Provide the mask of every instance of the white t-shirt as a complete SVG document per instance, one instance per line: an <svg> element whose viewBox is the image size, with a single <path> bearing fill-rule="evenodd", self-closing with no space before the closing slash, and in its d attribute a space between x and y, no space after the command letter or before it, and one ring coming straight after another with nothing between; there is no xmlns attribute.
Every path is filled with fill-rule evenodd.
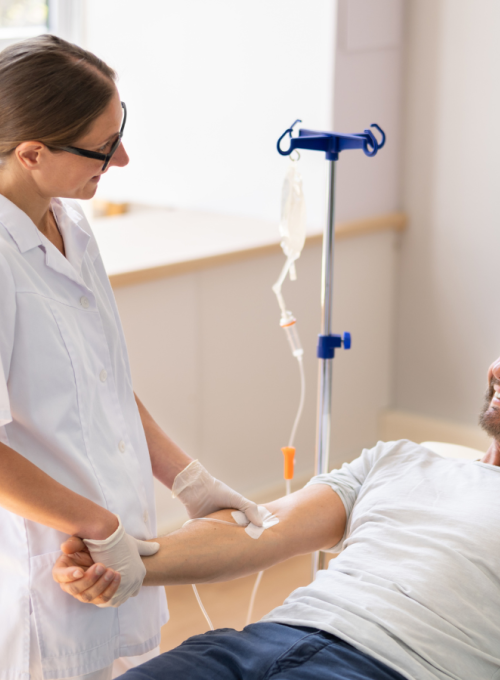
<svg viewBox="0 0 500 680"><path fill-rule="evenodd" d="M113 295L93 234L77 202L53 199L52 207L64 240L66 259L40 232L26 214L0 194L0 439L63 485L119 515L127 532L140 539L156 537L156 525L152 471L145 435L134 398L126 347ZM66 535L11 513L0 507L0 679L22 678L28 671L30 607L34 613L44 675L46 679L86 674L110 665L117 657L143 654L159 644L161 627L168 617L163 588L147 587L119 608L101 608L81 603L63 592L50 575Z"/></svg>
<svg viewBox="0 0 500 680"><path fill-rule="evenodd" d="M483 463L443 458L421 446L408 441L379 444L339 470L313 478L309 484L328 484L339 495L345 506L348 518L346 533L337 549L342 551L326 570L320 571L312 585L295 590L284 604L271 612L263 620L318 628L333 634L398 671L410 680L491 680L500 678L500 468Z"/></svg>

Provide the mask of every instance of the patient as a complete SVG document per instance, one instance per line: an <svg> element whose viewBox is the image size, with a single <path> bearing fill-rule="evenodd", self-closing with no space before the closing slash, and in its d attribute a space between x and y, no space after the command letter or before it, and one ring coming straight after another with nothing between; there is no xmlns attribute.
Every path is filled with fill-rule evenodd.
<svg viewBox="0 0 500 680"><path fill-rule="evenodd" d="M494 680L500 675L500 359L489 368L489 389L479 423L494 439L486 455L478 462L445 459L407 440L379 444L339 470L313 478L303 490L265 505L281 520L254 541L242 528L207 522L195 522L160 540L161 548L156 555L143 559L148 572L143 585L195 583L226 580L255 572L297 554L330 548L341 554L309 586L298 589L259 622L239 632L226 628L188 639L182 645L126 673L127 680L165 680L173 678L232 680L282 679L347 680ZM118 586L108 586L97 573L79 538L71 538L64 546L65 553L54 566L54 576L64 590L84 602L106 603ZM212 516L231 520L230 511L221 511ZM85 570L83 577L75 580L74 573Z"/></svg>

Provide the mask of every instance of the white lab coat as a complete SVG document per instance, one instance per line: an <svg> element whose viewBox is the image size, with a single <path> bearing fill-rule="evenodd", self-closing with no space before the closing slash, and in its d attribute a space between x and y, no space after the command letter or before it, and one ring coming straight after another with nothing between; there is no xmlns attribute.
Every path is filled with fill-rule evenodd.
<svg viewBox="0 0 500 680"><path fill-rule="evenodd" d="M125 341L112 292L93 234L77 202L54 199L52 205L65 245L66 259L40 232L26 214L0 194L0 439L62 484L119 515L127 532L143 540L156 536L152 470L145 437L133 393ZM27 677L29 662L30 608L34 612L45 680L89 673L110 665L117 657L142 654L159 645L160 627L169 619L163 588L147 587L119 608L101 608L81 603L63 592L53 580L50 572L66 535L0 509L0 680Z"/></svg>

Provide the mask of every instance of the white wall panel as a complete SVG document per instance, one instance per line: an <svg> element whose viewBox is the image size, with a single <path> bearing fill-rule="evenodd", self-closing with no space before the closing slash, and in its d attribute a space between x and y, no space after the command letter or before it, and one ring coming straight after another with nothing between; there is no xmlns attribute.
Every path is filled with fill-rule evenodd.
<svg viewBox="0 0 500 680"><path fill-rule="evenodd" d="M403 238L398 313L398 326L395 405L400 409L472 425L476 423L486 384L486 371L490 362L498 356L500 347L500 321L496 276L500 246L500 177L497 154L500 143L500 44L497 30L500 23L500 4L494 0L473 3L466 0L419 0L410 2L405 123L404 205L410 217L410 228Z"/></svg>
<svg viewBox="0 0 500 680"><path fill-rule="evenodd" d="M402 75L402 43L400 39L404 0L339 0L338 34L335 67L334 130L345 133L361 133L373 123L378 123L387 134L386 146L375 157L369 158L361 151L349 151L341 153L337 174L337 219L341 221L366 217L400 209ZM381 25L387 28L387 34L380 30Z"/></svg>

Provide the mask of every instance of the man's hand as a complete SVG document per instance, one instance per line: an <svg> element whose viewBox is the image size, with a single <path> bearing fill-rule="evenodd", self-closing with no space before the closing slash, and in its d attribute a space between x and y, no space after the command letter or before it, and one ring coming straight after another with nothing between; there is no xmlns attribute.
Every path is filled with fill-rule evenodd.
<svg viewBox="0 0 500 680"><path fill-rule="evenodd" d="M98 605L106 605L112 598L118 589L121 579L120 574L112 569L107 569L104 565L94 562L82 540L76 537L70 537L61 547L63 553L56 562L53 568L53 578L65 592L82 602Z"/></svg>

